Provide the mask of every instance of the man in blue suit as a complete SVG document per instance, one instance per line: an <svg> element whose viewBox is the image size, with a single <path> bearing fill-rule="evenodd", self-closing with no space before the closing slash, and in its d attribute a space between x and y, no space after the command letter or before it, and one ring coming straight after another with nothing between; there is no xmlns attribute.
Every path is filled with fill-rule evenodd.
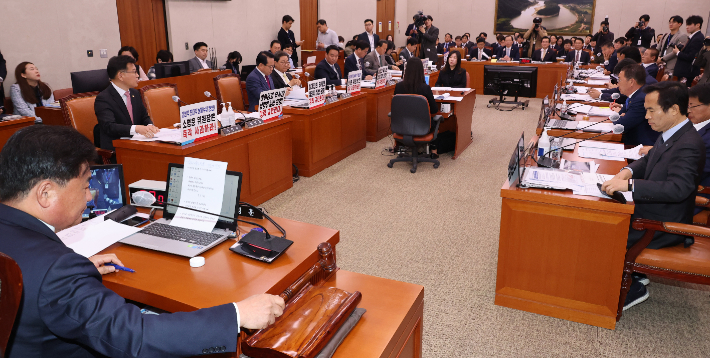
<svg viewBox="0 0 710 358"><path fill-rule="evenodd" d="M248 97L250 111L257 111L261 92L276 89L270 77L274 67L274 55L267 51L262 51L257 56L256 60L257 66L255 70L250 73L246 80L246 86Z"/></svg>
<svg viewBox="0 0 710 358"><path fill-rule="evenodd" d="M624 67L619 74L619 92L628 97L624 106L613 102L609 108L620 113L621 117L616 123L624 126L624 132L622 142L627 145L636 146L640 144L652 146L660 134L653 130L646 119L646 112L644 104L646 94L641 89L646 83L646 78L647 74L642 65L635 64Z"/></svg>
<svg viewBox="0 0 710 358"><path fill-rule="evenodd" d="M81 215L91 197L88 188L91 173L89 166L96 158L96 149L88 139L72 128L60 126L31 126L17 131L8 141L0 154L0 233L0 251L14 259L22 270L23 288L22 300L5 356L10 358L23 357L174 357L236 351L239 327L258 329L265 328L281 314L284 303L280 297L269 295L256 295L238 303L226 302L222 305L190 312L155 315L142 315L139 309L103 285L101 276L116 271L107 263L123 264L112 254L83 257L66 246L55 233L81 222Z"/></svg>
<svg viewBox="0 0 710 358"><path fill-rule="evenodd" d="M611 97L613 93L620 93L618 86L616 87L599 90L593 88L588 90L588 94L593 98L598 98L604 101L614 101ZM618 63L614 70L614 75L619 76L621 70L627 66L637 64L637 62L630 58L625 58ZM646 86L654 84L658 82L655 78L650 76L647 71L645 83ZM626 96L622 96L615 102L622 103L626 100Z"/></svg>
<svg viewBox="0 0 710 358"><path fill-rule="evenodd" d="M613 72L615 67L618 63L618 59L617 55L613 42L606 42L601 45L601 49L602 57L600 60L604 60L600 63L604 66L604 73L609 74Z"/></svg>
<svg viewBox="0 0 710 358"><path fill-rule="evenodd" d="M580 38L576 38L574 41L574 48L567 53L565 61L571 63L579 62L581 66L589 64L591 56L590 54L583 50L584 40Z"/></svg>
<svg viewBox="0 0 710 358"><path fill-rule="evenodd" d="M361 41L365 42L369 44L368 49L368 53L374 50L378 43L379 43L380 37L375 33L374 28L374 23L372 19L367 19L364 21L365 29L366 31L361 34L357 36L357 41Z"/></svg>
<svg viewBox="0 0 710 358"><path fill-rule="evenodd" d="M326 48L326 56L316 67L314 75L315 79L319 79L326 78L326 85L332 85L341 86L341 71L337 62L339 54L339 49L336 45L331 45Z"/></svg>
<svg viewBox="0 0 710 358"><path fill-rule="evenodd" d="M363 41L356 41L355 45L356 47L352 54L346 58L344 63L345 69L345 74L343 78L347 79L350 72L359 70L363 70L364 66L363 59L368 54L369 44ZM364 70L362 73L362 80L368 80L372 79L372 76L368 75L367 76ZM415 42L417 41L413 39L408 39L408 44L410 41Z"/></svg>
<svg viewBox="0 0 710 358"><path fill-rule="evenodd" d="M649 48L644 51L641 62L650 77L656 78L658 73L659 68L656 63L658 58L659 51L657 49Z"/></svg>
<svg viewBox="0 0 710 358"><path fill-rule="evenodd" d="M520 52L517 44L514 44L513 35L509 35L505 37L504 46L498 46L496 54L498 60L511 61L520 61Z"/></svg>
<svg viewBox="0 0 710 358"><path fill-rule="evenodd" d="M688 114L688 118L692 123L705 144L706 152L706 161L704 171L700 176L700 185L706 187L710 187L710 154L710 124L710 96L710 84L702 84L691 87L688 91L689 97ZM703 209L697 206L695 215ZM702 195L709 197L708 195Z"/></svg>

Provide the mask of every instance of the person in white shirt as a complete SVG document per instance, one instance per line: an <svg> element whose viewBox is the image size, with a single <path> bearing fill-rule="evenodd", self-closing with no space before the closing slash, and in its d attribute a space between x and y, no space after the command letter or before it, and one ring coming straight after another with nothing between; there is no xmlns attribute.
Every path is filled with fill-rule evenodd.
<svg viewBox="0 0 710 358"><path fill-rule="evenodd" d="M206 43L202 42L196 42L193 46L195 57L188 61L190 74L191 73L204 69L211 69L212 65L211 61L207 60L208 52L208 47Z"/></svg>
<svg viewBox="0 0 710 358"><path fill-rule="evenodd" d="M318 36L317 34L316 49L319 50L325 50L329 46L333 45L338 46L339 42L337 33L328 27L327 22L323 19L319 19L317 22Z"/></svg>

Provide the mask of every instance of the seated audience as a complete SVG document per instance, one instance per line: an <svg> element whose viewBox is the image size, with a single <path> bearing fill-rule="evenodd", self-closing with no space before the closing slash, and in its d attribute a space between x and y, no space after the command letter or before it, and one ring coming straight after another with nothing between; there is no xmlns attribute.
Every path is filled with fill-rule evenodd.
<svg viewBox="0 0 710 358"><path fill-rule="evenodd" d="M342 83L341 78L342 80L341 70L337 62L339 54L339 48L334 45L326 47L326 56L321 62L317 64L314 75L315 79L326 79L326 84L340 86ZM383 40L379 42L385 42Z"/></svg>
<svg viewBox="0 0 710 358"><path fill-rule="evenodd" d="M614 40L614 49L617 50L621 48L622 47L626 46L626 43L627 41L625 37L620 37Z"/></svg>
<svg viewBox="0 0 710 358"><path fill-rule="evenodd" d="M123 55L132 57L137 63L139 56L137 52L137 51L134 47L130 46L124 46L120 48L118 52L118 56L122 56ZM148 77L142 68L136 63L136 67L138 71L139 75L139 81L144 81L149 79Z"/></svg>
<svg viewBox="0 0 710 358"><path fill-rule="evenodd" d="M556 42L556 46L555 48L558 53L564 49L564 42L565 40L563 36L557 36Z"/></svg>
<svg viewBox="0 0 710 358"><path fill-rule="evenodd" d="M492 45L486 41L487 39L487 33L483 32L481 32L478 37L480 37L484 39L485 46L489 47Z"/></svg>
<svg viewBox="0 0 710 358"><path fill-rule="evenodd" d="M465 33L465 34L461 36L462 40L462 47L465 48L469 48L473 46L475 46L475 44L470 41L470 35L469 33Z"/></svg>
<svg viewBox="0 0 710 358"><path fill-rule="evenodd" d="M557 47L557 36L555 35L550 35L550 48L556 51L556 53L559 49Z"/></svg>
<svg viewBox="0 0 710 358"><path fill-rule="evenodd" d="M389 65L386 60L384 56L388 48L388 44L386 40L381 40L375 50L366 55L364 59L364 70L368 76L369 75L376 76L377 70L381 67L386 66L392 70L400 70L396 65Z"/></svg>
<svg viewBox="0 0 710 358"><path fill-rule="evenodd" d="M188 61L190 73L196 72L203 69L211 69L212 64L210 60L207 60L208 52L208 47L206 43L202 42L198 42L193 45L193 49L195 56Z"/></svg>
<svg viewBox="0 0 710 358"><path fill-rule="evenodd" d="M644 51L641 60L641 62L649 76L656 78L659 69L657 64L656 64L659 52L657 49L651 48Z"/></svg>
<svg viewBox="0 0 710 358"><path fill-rule="evenodd" d="M602 184L602 190L611 195L614 191L633 192L634 210L630 222L638 218L668 222L692 224L695 198L706 160L706 149L703 140L688 119L688 89L678 82L666 81L649 86L644 89L645 115L652 129L660 134L659 140L653 142L653 147L647 155L631 163L612 179ZM644 301L648 298L648 292L645 286L649 280L641 275L633 275L631 287L624 304L624 310ZM656 249L683 244L687 247L693 244L693 238L676 234L657 232L646 249ZM622 70L622 74L642 80L646 71L638 64ZM641 239L645 232L636 230L630 224L628 236L627 247L628 249Z"/></svg>
<svg viewBox="0 0 710 358"><path fill-rule="evenodd" d="M545 62L555 62L556 54L555 50L550 47L550 37L544 36L541 40L541 48L533 52L532 61Z"/></svg>
<svg viewBox="0 0 710 358"><path fill-rule="evenodd" d="M156 63L169 63L173 62L173 56L171 52L166 50L159 50L156 57ZM155 70L155 66L151 66L147 74L148 78L151 80L156 78Z"/></svg>
<svg viewBox="0 0 710 358"><path fill-rule="evenodd" d="M277 40L272 40L270 44L270 46L269 51L273 54L275 55L277 51L278 52L281 51L281 43Z"/></svg>
<svg viewBox="0 0 710 358"><path fill-rule="evenodd" d="M98 138L94 138L94 143L101 148L113 151L114 147L111 141L124 137L140 134L148 138L159 132L159 128L154 126L143 103L139 91L134 88L138 86L138 74L134 59L130 56L117 56L110 59L107 66L107 70L111 83L107 88L97 95L94 105L94 109L98 120Z"/></svg>
<svg viewBox="0 0 710 358"><path fill-rule="evenodd" d="M356 47L356 45L355 45L357 40L351 40L346 43L344 49L343 47L344 53L344 55L346 58L350 56L354 51Z"/></svg>
<svg viewBox="0 0 710 358"><path fill-rule="evenodd" d="M405 48L400 51L399 56L401 59L408 60L416 55L415 54L415 53L418 42L414 39L410 38L409 40L408 38Z"/></svg>
<svg viewBox="0 0 710 358"><path fill-rule="evenodd" d="M703 73L701 77L696 77L698 80L698 84L704 84L710 82L710 45L704 45L703 49L699 52L696 58L694 65L695 67L700 69L704 69ZM710 40L710 37L706 38Z"/></svg>
<svg viewBox="0 0 710 358"><path fill-rule="evenodd" d="M564 57L566 58L568 54L572 49L572 45L571 41L568 39L562 41L562 49L557 51L558 58L559 57ZM560 42L560 38L558 38L558 42Z"/></svg>
<svg viewBox="0 0 710 358"><path fill-rule="evenodd" d="M225 64L222 69L225 69L229 70L234 74L238 74L236 75L240 75L239 66L242 61L242 55L237 51L233 51L228 54L227 60Z"/></svg>
<svg viewBox="0 0 710 358"><path fill-rule="evenodd" d="M274 56L274 69L270 76L273 81L274 89L286 88L289 89L294 86L300 86L301 83L299 79L294 78L291 74L287 73L290 67L289 58L288 54L282 51L278 51Z"/></svg>
<svg viewBox="0 0 710 358"><path fill-rule="evenodd" d="M246 85L250 111L258 111L259 100L261 92L276 89L270 77L274 67L274 55L268 51L261 51L256 58L256 68L247 76Z"/></svg>
<svg viewBox="0 0 710 358"><path fill-rule="evenodd" d="M444 87L465 88L467 87L466 74L466 70L461 67L461 54L457 51L453 51L449 53L446 64L441 70L435 85L435 87Z"/></svg>
<svg viewBox="0 0 710 358"><path fill-rule="evenodd" d="M497 52L497 56L498 60L511 61L519 61L520 57L520 52L516 43L515 45L512 34L504 37L504 44L498 47Z"/></svg>
<svg viewBox="0 0 710 358"><path fill-rule="evenodd" d="M86 258L65 245L55 233L81 223L81 215L91 197L87 187L92 174L88 167L96 161L96 149L88 139L71 127L34 125L17 131L8 141L0 154L0 236L0 251L11 257L21 267L24 286L12 333L4 353L5 357L180 357L203 355L207 351L236 352L240 328L263 329L283 312L284 302L280 297L266 294L256 295L236 303L226 302L220 305L191 312L165 313L159 315L142 314L140 309L102 284L102 275L116 275L116 268L107 264L124 265L115 254L100 254Z"/></svg>
<svg viewBox="0 0 710 358"><path fill-rule="evenodd" d="M340 36L338 36L338 46L340 49L344 49L345 45L345 41L344 37Z"/></svg>
<svg viewBox="0 0 710 358"><path fill-rule="evenodd" d="M610 108L618 113L622 116L616 123L624 126L624 130L622 141L625 145L636 146L640 144L645 145L654 145L659 133L654 131L649 123L646 119L646 111L644 106L644 102L646 94L641 89L646 83L647 74L643 66L636 64L631 64L622 68L619 73L618 86L620 93L627 97L625 106L618 103L611 103Z"/></svg>
<svg viewBox="0 0 710 358"><path fill-rule="evenodd" d="M452 47L459 48L463 48L462 43L462 37L460 36L456 36L454 39L454 46Z"/></svg>
<svg viewBox="0 0 710 358"><path fill-rule="evenodd" d="M614 44L610 42L607 42L601 45L602 56L601 63L604 67L604 74L609 74L613 72L618 62L618 58L617 53L614 47Z"/></svg>
<svg viewBox="0 0 710 358"><path fill-rule="evenodd" d="M372 80L372 75L367 75L363 69L364 65L363 59L367 54L370 47L368 43L364 41L355 41L355 49L351 55L346 58L344 63L344 67L345 74L343 78L347 79L349 73L353 71L362 70L362 80ZM417 39L409 38L408 42L410 41L417 42Z"/></svg>
<svg viewBox="0 0 710 358"><path fill-rule="evenodd" d="M486 61L491 59L492 54L491 50L485 48L485 38L479 37L476 42L476 47L469 50L470 59L473 60Z"/></svg>
<svg viewBox="0 0 710 358"><path fill-rule="evenodd" d="M35 108L48 105L55 102L51 88L40 79L40 73L37 67L31 62L22 62L16 67L15 71L16 83L11 86L11 98L14 108L14 114L29 117L35 117L35 123L41 123L43 120L35 115Z"/></svg>
<svg viewBox="0 0 710 358"><path fill-rule="evenodd" d="M293 47L294 46L289 43L285 44L282 44L282 51L286 53L288 56L289 68L291 69L295 68L295 66L293 58Z"/></svg>
<svg viewBox="0 0 710 358"><path fill-rule="evenodd" d="M393 50L394 52L395 46L394 42L385 40L387 41L387 49L384 55L386 61L388 65L393 66L401 66L403 62L402 60L397 61L396 62L392 56L392 54Z"/></svg>
<svg viewBox="0 0 710 358"><path fill-rule="evenodd" d="M394 39L392 35L387 35L385 39L385 40L394 42Z"/></svg>
<svg viewBox="0 0 710 358"><path fill-rule="evenodd" d="M705 146L706 160L704 169L700 179L700 185L706 187L710 187L710 163L707 162L710 160L710 126L707 125L710 124L710 84L698 84L688 89L689 98L688 113L688 118L693 124L696 130L703 140ZM705 209L701 207L696 207L694 215ZM709 198L710 195L701 195Z"/></svg>

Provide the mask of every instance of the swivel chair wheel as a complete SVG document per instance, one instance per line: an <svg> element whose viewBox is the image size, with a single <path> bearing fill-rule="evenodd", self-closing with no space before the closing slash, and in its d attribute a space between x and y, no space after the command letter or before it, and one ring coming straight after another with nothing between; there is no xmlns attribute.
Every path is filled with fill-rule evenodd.
<svg viewBox="0 0 710 358"><path fill-rule="evenodd" d="M433 168L435 168L435 169L439 167L439 164L435 163L433 164Z"/></svg>
<svg viewBox="0 0 710 358"><path fill-rule="evenodd" d="M410 171L410 173L416 173L416 169L415 168L411 168Z"/></svg>
<svg viewBox="0 0 710 358"><path fill-rule="evenodd" d="M393 163L389 163L388 162L387 167L392 168L393 168Z"/></svg>
<svg viewBox="0 0 710 358"><path fill-rule="evenodd" d="M490 102L487 106L487 108L491 108L492 106L492 105Z"/></svg>

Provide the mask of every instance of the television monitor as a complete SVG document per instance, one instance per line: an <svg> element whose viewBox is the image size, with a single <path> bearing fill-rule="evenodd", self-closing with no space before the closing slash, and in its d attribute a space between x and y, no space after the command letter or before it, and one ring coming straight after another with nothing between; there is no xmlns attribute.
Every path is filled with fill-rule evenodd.
<svg viewBox="0 0 710 358"><path fill-rule="evenodd" d="M517 143L513 153L510 160L508 168L508 174L509 186L511 187L518 183L522 177L524 166L525 155L525 151L524 132L523 132Z"/></svg>
<svg viewBox="0 0 710 358"><path fill-rule="evenodd" d="M514 95L517 87L517 97L536 97L537 77L537 66L512 66L490 65L484 65L484 94L489 95L498 95L497 89L508 89L507 95L510 96Z"/></svg>
<svg viewBox="0 0 710 358"><path fill-rule="evenodd" d="M245 81L248 76L256 67L256 65L243 65L240 74L240 78Z"/></svg>
<svg viewBox="0 0 710 358"><path fill-rule="evenodd" d="M89 188L92 198L86 205L94 207L93 212L97 215L105 214L115 209L119 209L126 204L125 188L122 165L102 165L90 166L91 178L89 182ZM88 207L82 214L82 218L87 219L89 218L90 209Z"/></svg>
<svg viewBox="0 0 710 358"><path fill-rule="evenodd" d="M94 70L77 72L73 72L70 74L71 78L73 92L74 94L98 91L102 91L108 87L110 80L106 69Z"/></svg>
<svg viewBox="0 0 710 358"><path fill-rule="evenodd" d="M156 79L166 78L187 75L189 74L189 66L188 61L183 61L179 62L158 63L154 64Z"/></svg>

